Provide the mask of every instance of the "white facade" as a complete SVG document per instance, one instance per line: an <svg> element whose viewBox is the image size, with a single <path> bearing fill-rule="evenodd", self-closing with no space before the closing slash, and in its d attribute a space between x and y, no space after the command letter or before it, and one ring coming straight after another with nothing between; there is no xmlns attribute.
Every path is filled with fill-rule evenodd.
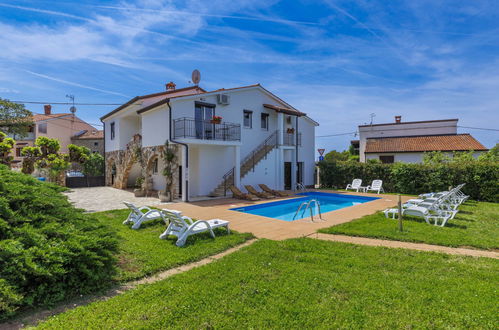
<svg viewBox="0 0 499 330"><path fill-rule="evenodd" d="M223 180L223 175L235 168L235 183L243 192L245 184L257 185L262 182L275 189L280 189L296 187L297 177L297 161L302 169L302 184L307 185L314 185L314 164L315 128L318 124L263 88L259 84L246 87L170 97L168 103L164 102L143 112L138 111L165 98L169 95L137 101L110 115L104 116L106 153L118 150L124 150L135 134L142 135L142 147L147 147L163 145L170 135L169 128L170 106L172 110L172 140L188 145L188 155L185 147L182 145L183 155L181 163L183 174L183 184L182 191L185 196L185 182L188 178L188 195L183 198L209 195ZM244 159L260 146L272 134L278 138L278 146L272 150L249 172L245 176L238 175ZM214 128L200 122L200 109L196 109L196 105L214 109L214 115L222 117L222 123ZM165 180L159 176L153 178L154 189L164 189ZM251 112L251 127L244 127L244 111ZM219 94L226 94L229 98L229 105L220 104L217 99ZM262 128L262 114L267 114L268 128ZM285 108L284 112L267 108L264 104ZM295 146L297 132L301 140L301 145ZM111 125L114 125L114 138L111 140ZM293 129L295 133L284 134ZM185 171L188 157L188 171ZM289 168L291 168L291 179L289 175Z"/></svg>
<svg viewBox="0 0 499 330"><path fill-rule="evenodd" d="M415 163L423 163L424 152L404 152L402 153L366 153L366 160L375 159L379 160L381 156L394 156L394 162ZM454 157L452 152L443 152L444 155L450 158ZM483 152L477 152L473 153L473 158L477 158Z"/></svg>

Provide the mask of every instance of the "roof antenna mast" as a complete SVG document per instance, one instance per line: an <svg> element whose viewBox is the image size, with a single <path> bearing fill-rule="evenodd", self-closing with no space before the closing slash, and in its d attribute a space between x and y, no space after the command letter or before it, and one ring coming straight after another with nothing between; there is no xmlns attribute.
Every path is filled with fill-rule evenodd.
<svg viewBox="0 0 499 330"><path fill-rule="evenodd" d="M376 117L376 114L375 113L371 113L370 116L370 125L374 125L373 124L374 117Z"/></svg>

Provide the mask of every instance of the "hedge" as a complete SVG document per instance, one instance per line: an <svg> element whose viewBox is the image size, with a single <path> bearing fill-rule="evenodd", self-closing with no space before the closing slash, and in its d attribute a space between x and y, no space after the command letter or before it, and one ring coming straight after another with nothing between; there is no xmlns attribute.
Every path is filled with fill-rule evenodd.
<svg viewBox="0 0 499 330"><path fill-rule="evenodd" d="M363 179L363 185L369 185L374 178L383 180L384 191L405 194L418 194L430 192L447 190L449 186L455 186L461 183L466 183L463 189L465 194L470 195L472 199L483 201L499 202L499 162L476 162L454 163L430 165L405 163L385 164L379 164L352 162L319 162L321 187L328 188L343 188L355 178Z"/></svg>
<svg viewBox="0 0 499 330"><path fill-rule="evenodd" d="M30 176L12 171L5 166L0 166L0 320L9 317L22 307L50 305L67 297L87 293L104 288L110 284L116 270L116 261L114 255L117 250L117 240L114 233L93 219L91 215L84 214L83 210L75 209L61 192L63 188L36 180Z"/></svg>

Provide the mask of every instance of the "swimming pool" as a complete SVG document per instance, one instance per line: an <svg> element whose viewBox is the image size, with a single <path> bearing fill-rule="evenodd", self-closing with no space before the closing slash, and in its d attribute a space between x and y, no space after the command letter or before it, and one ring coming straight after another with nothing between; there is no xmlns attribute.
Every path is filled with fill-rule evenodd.
<svg viewBox="0 0 499 330"><path fill-rule="evenodd" d="M310 211L305 212L301 211L295 216L296 211L303 202L306 202L312 199L319 201L322 214L332 211L360 204L378 199L378 197L372 197L348 195L337 194L333 193L315 192L306 192L297 194L298 198L260 204L236 208L232 208L231 210L287 221L292 221L311 216L310 215ZM317 206L314 206L314 215L318 214Z"/></svg>

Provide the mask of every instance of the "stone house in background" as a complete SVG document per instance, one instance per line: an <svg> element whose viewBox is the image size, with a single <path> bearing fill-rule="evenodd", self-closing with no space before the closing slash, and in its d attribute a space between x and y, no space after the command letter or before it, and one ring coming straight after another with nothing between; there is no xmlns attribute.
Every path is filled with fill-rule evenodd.
<svg viewBox="0 0 499 330"><path fill-rule="evenodd" d="M72 143L79 146L83 146L88 148L94 153L99 153L104 156L104 134L103 130L97 130L83 130L75 134L71 139Z"/></svg>

